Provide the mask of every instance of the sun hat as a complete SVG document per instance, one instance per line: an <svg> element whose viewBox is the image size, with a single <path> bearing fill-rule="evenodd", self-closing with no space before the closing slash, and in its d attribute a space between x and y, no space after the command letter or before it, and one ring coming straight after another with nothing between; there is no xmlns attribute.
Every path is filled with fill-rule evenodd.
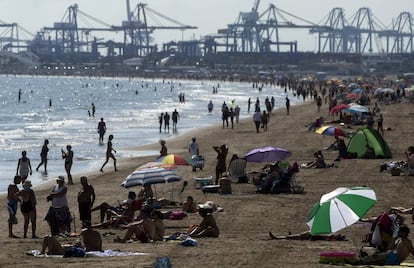
<svg viewBox="0 0 414 268"><path fill-rule="evenodd" d="M64 182L65 180L64 176L57 176L59 177L55 180L60 181Z"/></svg>
<svg viewBox="0 0 414 268"><path fill-rule="evenodd" d="M25 186L28 187L32 187L32 184L30 180L26 180L23 185L25 188Z"/></svg>

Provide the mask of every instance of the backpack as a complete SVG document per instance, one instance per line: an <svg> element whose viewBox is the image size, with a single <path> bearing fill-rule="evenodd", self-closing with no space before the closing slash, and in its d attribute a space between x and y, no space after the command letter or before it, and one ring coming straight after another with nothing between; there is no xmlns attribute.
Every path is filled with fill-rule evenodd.
<svg viewBox="0 0 414 268"><path fill-rule="evenodd" d="M164 256L162 257L157 257L156 260L153 265L153 268L171 268L172 266L171 262L168 256Z"/></svg>

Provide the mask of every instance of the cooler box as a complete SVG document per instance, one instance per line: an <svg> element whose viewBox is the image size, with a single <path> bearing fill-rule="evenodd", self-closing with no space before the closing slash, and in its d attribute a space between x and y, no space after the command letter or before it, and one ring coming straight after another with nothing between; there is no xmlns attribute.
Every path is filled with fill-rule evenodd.
<svg viewBox="0 0 414 268"><path fill-rule="evenodd" d="M320 258L319 262L321 263L330 264L345 264L347 260L348 261L353 261L355 258L355 253L351 252L323 252L321 253L320 254Z"/></svg>
<svg viewBox="0 0 414 268"><path fill-rule="evenodd" d="M219 193L222 194L232 194L231 181L230 179L226 178L221 178L219 188L220 188Z"/></svg>
<svg viewBox="0 0 414 268"><path fill-rule="evenodd" d="M208 186L203 186L201 189L203 193L218 193L220 189L220 186L218 185L206 185Z"/></svg>
<svg viewBox="0 0 414 268"><path fill-rule="evenodd" d="M211 185L213 184L213 180L211 176L209 177L201 178L195 177L193 178L195 187L197 189L202 188L204 186Z"/></svg>
<svg viewBox="0 0 414 268"><path fill-rule="evenodd" d="M204 166L205 161L203 156L194 156L196 155L192 156L193 167L193 171L195 171L197 167L198 168L201 170L205 167Z"/></svg>

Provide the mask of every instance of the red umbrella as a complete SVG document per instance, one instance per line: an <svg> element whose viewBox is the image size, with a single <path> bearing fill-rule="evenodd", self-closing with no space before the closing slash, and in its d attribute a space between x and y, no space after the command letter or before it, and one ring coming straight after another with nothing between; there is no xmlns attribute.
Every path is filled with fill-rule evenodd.
<svg viewBox="0 0 414 268"><path fill-rule="evenodd" d="M348 93L346 96L346 98L353 99L358 99L361 97L356 93Z"/></svg>
<svg viewBox="0 0 414 268"><path fill-rule="evenodd" d="M333 114L337 113L345 109L349 108L349 105L347 104L339 104L337 105L332 108L331 107L330 113Z"/></svg>

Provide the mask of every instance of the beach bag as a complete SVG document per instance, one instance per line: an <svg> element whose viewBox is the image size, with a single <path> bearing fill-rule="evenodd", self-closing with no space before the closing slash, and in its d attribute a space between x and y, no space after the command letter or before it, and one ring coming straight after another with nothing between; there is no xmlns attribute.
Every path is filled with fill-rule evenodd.
<svg viewBox="0 0 414 268"><path fill-rule="evenodd" d="M182 211L175 211L171 212L171 213L168 218L170 220L182 220L185 216L186 214Z"/></svg>
<svg viewBox="0 0 414 268"><path fill-rule="evenodd" d="M238 178L238 183L248 183L248 177L245 175L241 176Z"/></svg>
<svg viewBox="0 0 414 268"><path fill-rule="evenodd" d="M380 229L379 225L377 224L372 234L371 243L372 245L376 246L380 246L382 244L382 240L381 236Z"/></svg>
<svg viewBox="0 0 414 268"><path fill-rule="evenodd" d="M172 267L171 262L168 256L164 256L162 257L157 257L156 260L153 265L153 268L170 268Z"/></svg>
<svg viewBox="0 0 414 268"><path fill-rule="evenodd" d="M86 253L84 249L79 247L70 247L69 249L65 250L63 258L75 257L85 257Z"/></svg>

